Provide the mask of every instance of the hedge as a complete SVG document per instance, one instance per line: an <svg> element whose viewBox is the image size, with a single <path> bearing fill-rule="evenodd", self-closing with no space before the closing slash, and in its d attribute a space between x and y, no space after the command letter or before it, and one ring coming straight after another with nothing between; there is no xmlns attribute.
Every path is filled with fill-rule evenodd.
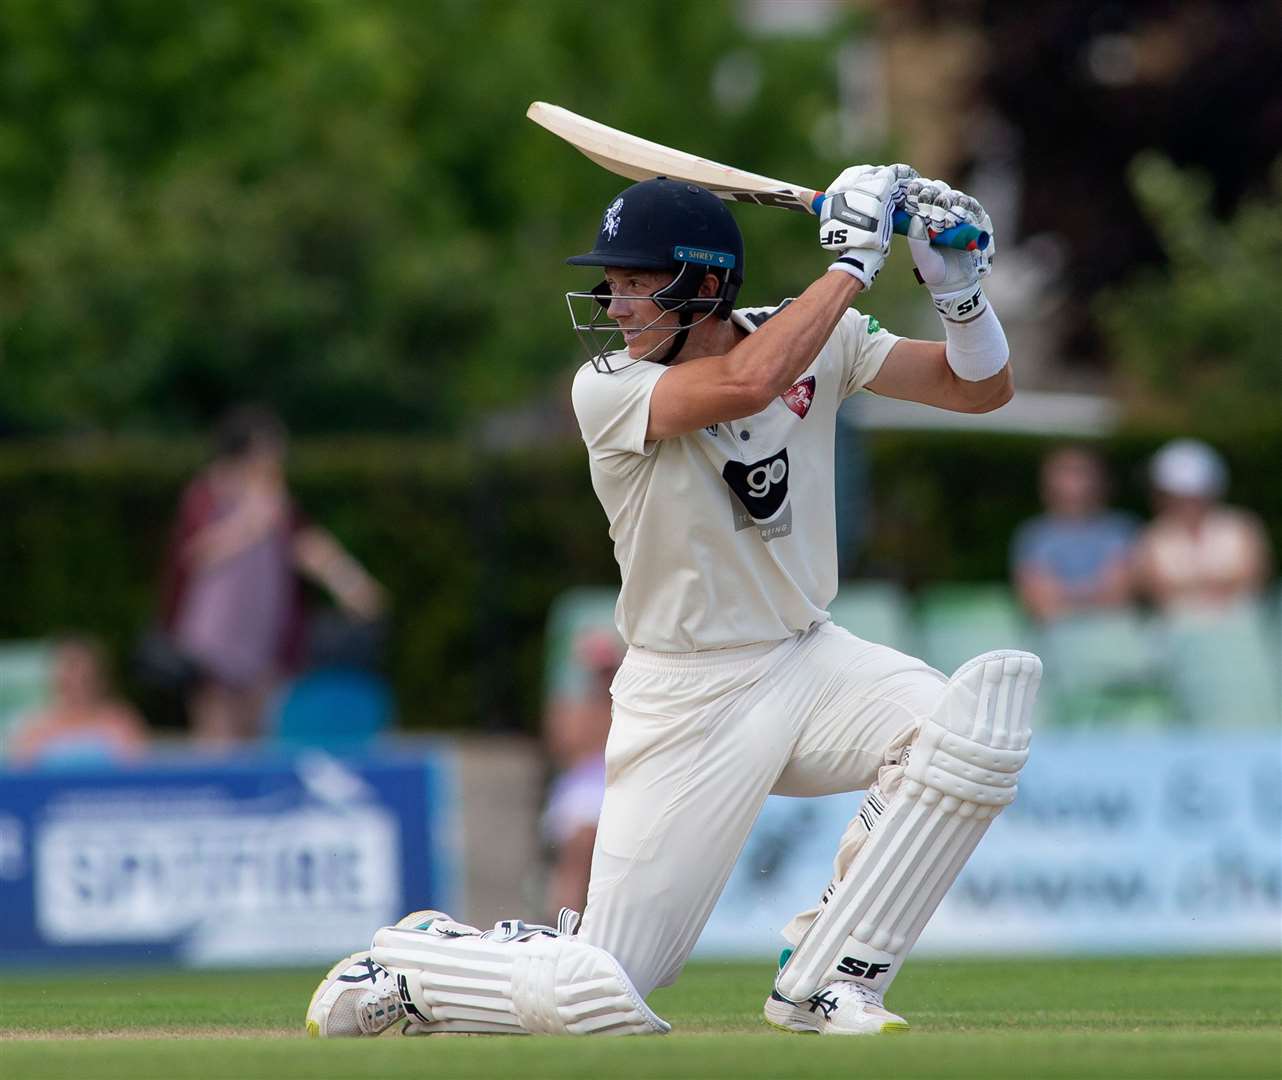
<svg viewBox="0 0 1282 1080"><path fill-rule="evenodd" d="M419 441L349 440L298 444L289 463L292 489L308 513L334 531L388 587L395 601L388 667L407 726L424 728L535 729L541 694L543 622L552 599L568 586L617 581L605 520L590 488L582 446L567 442L518 453L486 454L470 446ZM0 555L5 601L0 607L0 639L42 637L72 627L100 634L123 661L155 613L157 574L178 492L201 460L195 444L92 442L0 445ZM859 573L919 585L942 580L978 581L1004 578L1008 538L1018 521L1038 511L1035 475L1048 441L1034 437L881 432L869 437L873 523ZM1277 546L1282 540L1282 431L1236 433L1216 440L1234 471L1232 500L1263 514ZM1145 514L1143 462L1166 434L1133 432L1102 444L1115 478L1117 504ZM127 676L126 684L163 723L176 721Z"/></svg>

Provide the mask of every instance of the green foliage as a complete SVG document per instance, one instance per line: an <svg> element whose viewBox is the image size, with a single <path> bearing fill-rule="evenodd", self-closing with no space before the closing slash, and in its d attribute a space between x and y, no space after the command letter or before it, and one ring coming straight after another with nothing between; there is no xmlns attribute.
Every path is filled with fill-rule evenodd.
<svg viewBox="0 0 1282 1080"><path fill-rule="evenodd" d="M766 172L821 185L847 163L835 120L835 60L831 39L752 39L740 28L729 0L592 5L583 0L368 0L259 0L69 3L18 0L0 6L0 347L0 406L12 425L29 430L187 431L241 397L269 399L299 431L448 430L497 405L526 397L577 358L560 294L590 283L560 260L590 243L600 209L623 183L523 118L530 99L550 100L653 138ZM749 303L775 300L802 288L823 265L811 220L745 206L738 214L748 235ZM729 57L758 72L759 84L728 105L717 104L713 76Z"/></svg>
<svg viewBox="0 0 1282 1080"><path fill-rule="evenodd" d="M291 487L308 515L333 530L386 586L393 600L389 669L408 727L457 728L536 726L543 698L544 622L553 599L569 586L611 584L618 580L604 516L592 492L581 445L561 443L540 451L481 456L466 446L416 441L328 440L296 446L290 466ZM0 505L20 508L0 531L0 565L5 571L5 604L0 605L0 639L40 637L75 627L98 633L124 659L156 612L159 567L180 489L200 460L194 444L91 442L0 448ZM1045 439L902 432L872 436L873 525L859 574L917 583L1004 580L1010 536L1017 522L1037 512L1036 477ZM1275 481L1282 436L1275 428L1218 441L1233 473L1231 500L1263 514L1277 550L1282 552L1282 490ZM1140 432L1118 437L1105 446L1120 504L1143 516L1147 511L1143 464L1166 433Z"/></svg>
<svg viewBox="0 0 1282 1080"><path fill-rule="evenodd" d="M1282 159L1274 170L1270 196L1245 201L1229 221L1217 221L1211 210L1211 186L1203 176L1179 170L1159 154L1137 156L1130 169L1131 184L1165 251L1168 266L1161 270L1147 270L1099 298L1098 311L1111 351L1122 367L1167 414L1193 424L1240 424L1243 417L1274 418L1282 404L1282 358L1278 347L1276 282L1282 241Z"/></svg>

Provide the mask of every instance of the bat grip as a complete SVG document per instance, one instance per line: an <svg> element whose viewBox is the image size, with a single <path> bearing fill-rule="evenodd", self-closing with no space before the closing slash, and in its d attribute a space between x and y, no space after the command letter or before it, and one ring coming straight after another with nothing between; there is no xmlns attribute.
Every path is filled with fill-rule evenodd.
<svg viewBox="0 0 1282 1080"><path fill-rule="evenodd" d="M972 225L962 224L933 235L930 241L931 245L962 250L985 250L989 243L989 234ZM901 235L907 235L910 217L904 210L895 210L893 224L894 232Z"/></svg>

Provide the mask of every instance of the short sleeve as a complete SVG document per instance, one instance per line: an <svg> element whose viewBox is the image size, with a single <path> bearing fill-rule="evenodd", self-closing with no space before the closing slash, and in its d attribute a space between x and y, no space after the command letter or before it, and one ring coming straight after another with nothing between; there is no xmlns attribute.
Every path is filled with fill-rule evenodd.
<svg viewBox="0 0 1282 1080"><path fill-rule="evenodd" d="M645 437L649 422L649 402L655 384L668 369L662 365L645 361L639 361L612 373L599 372L589 363L577 372L572 389L572 402L584 441L593 457L599 459L618 454L649 454L654 444L646 444Z"/></svg>
<svg viewBox="0 0 1282 1080"><path fill-rule="evenodd" d="M882 328L875 318L851 308L839 321L836 337L841 350L843 365L843 398L851 396L876 377L887 355L900 338Z"/></svg>

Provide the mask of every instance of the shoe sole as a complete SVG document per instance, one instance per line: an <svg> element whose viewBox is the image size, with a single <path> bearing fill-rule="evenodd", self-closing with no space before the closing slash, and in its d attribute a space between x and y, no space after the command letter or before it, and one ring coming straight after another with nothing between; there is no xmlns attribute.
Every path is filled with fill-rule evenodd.
<svg viewBox="0 0 1282 1080"><path fill-rule="evenodd" d="M766 1025L776 1030L787 1034L798 1035L819 1034L818 1025L812 1026L803 1022L795 1024L773 1018L770 1014L770 1007L774 999L769 999L763 1009L763 1018Z"/></svg>
<svg viewBox="0 0 1282 1080"><path fill-rule="evenodd" d="M799 1028L787 1026L776 1022L768 1018L764 1018L764 1023L769 1027L784 1034L801 1036L808 1035L818 1035L819 1033L817 1029L806 1027Z"/></svg>
<svg viewBox="0 0 1282 1080"><path fill-rule="evenodd" d="M777 1023L769 1019L764 1019L765 1025L784 1034L801 1036L825 1034L816 1029L807 1027L803 1028L794 1028ZM903 1023L888 1022L883 1024L878 1032L859 1033L866 1035L882 1034L887 1035L901 1035L909 1033L911 1029L909 1024ZM843 1035L852 1035L857 1033L839 1033Z"/></svg>
<svg viewBox="0 0 1282 1080"><path fill-rule="evenodd" d="M799 1026L792 1026L772 1019L766 1010L763 1010L763 1018L766 1025L785 1034L796 1035L817 1035L826 1034L818 1028L807 1025ZM882 1024L878 1032L866 1032L861 1034L871 1035L876 1034L903 1035L912 1030L907 1022L889 1021ZM852 1035L857 1033L842 1032L843 1035Z"/></svg>

